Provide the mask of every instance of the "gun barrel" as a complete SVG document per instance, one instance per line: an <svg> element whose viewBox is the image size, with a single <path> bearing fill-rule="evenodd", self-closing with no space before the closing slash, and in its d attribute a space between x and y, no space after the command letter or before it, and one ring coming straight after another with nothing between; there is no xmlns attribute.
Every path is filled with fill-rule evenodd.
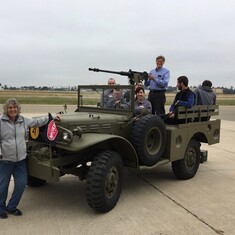
<svg viewBox="0 0 235 235"><path fill-rule="evenodd" d="M114 74L118 74L124 76L129 76L127 77L131 76L131 72L127 72L119 71L121 72L107 70L103 70L96 68L89 68L89 71L100 72L110 73Z"/></svg>
<svg viewBox="0 0 235 235"><path fill-rule="evenodd" d="M131 85L135 85L134 84L144 80L145 82L148 78L148 73L146 71L142 72L132 71L131 69L127 72L122 71L120 72L107 70L103 70L96 68L89 68L89 71L100 72L110 73L114 74L118 74L123 76L127 76L129 78L129 82Z"/></svg>

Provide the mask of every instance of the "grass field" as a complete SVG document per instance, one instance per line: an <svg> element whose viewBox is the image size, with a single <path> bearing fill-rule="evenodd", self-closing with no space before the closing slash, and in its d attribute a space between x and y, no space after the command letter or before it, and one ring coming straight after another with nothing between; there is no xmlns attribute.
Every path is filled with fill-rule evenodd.
<svg viewBox="0 0 235 235"><path fill-rule="evenodd" d="M75 91L38 91L18 90L14 91L6 90L1 90L0 93L0 104L4 104L7 99L10 98L16 98L20 104L25 104L61 104L76 105L77 103L77 92ZM235 105L235 95L219 94L217 96L217 104L222 105ZM175 97L175 93L168 93L166 94L167 100L166 105L170 105ZM94 95L95 98L98 94L96 93L92 94L92 91L90 95L90 96Z"/></svg>
<svg viewBox="0 0 235 235"><path fill-rule="evenodd" d="M0 93L0 103L3 104L9 98L13 98L17 99L19 103L24 104L73 104L77 104L77 91L39 91L19 90L13 91L5 90L1 90Z"/></svg>

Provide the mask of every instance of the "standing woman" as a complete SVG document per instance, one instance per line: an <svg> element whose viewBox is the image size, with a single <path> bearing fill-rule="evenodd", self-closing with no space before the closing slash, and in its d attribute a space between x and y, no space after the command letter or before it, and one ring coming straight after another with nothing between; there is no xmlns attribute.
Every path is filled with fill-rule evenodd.
<svg viewBox="0 0 235 235"><path fill-rule="evenodd" d="M0 118L0 219L5 219L8 217L7 213L12 214L16 216L21 216L22 212L17 208L24 191L27 183L26 150L26 134L29 127L39 127L47 124L49 120L48 116L37 118L27 118L20 115L21 107L17 100L13 98L7 100L3 107L4 111ZM7 205L6 203L11 175L14 179L14 189L11 197ZM56 120L61 120L57 115Z"/></svg>

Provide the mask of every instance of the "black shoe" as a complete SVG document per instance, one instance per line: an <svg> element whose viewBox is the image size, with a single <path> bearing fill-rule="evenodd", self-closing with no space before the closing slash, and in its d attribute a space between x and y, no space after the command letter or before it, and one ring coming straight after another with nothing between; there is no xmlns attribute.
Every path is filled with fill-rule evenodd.
<svg viewBox="0 0 235 235"><path fill-rule="evenodd" d="M22 214L22 212L18 209L12 210L8 210L7 208L7 212L10 214L17 216L21 216Z"/></svg>
<svg viewBox="0 0 235 235"><path fill-rule="evenodd" d="M7 212L6 214L5 212L0 214L0 219L4 219L8 218Z"/></svg>

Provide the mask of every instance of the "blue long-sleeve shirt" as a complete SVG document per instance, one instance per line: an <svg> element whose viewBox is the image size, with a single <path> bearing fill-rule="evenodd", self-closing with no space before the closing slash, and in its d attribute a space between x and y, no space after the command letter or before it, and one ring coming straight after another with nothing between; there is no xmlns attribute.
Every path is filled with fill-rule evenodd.
<svg viewBox="0 0 235 235"><path fill-rule="evenodd" d="M147 79L144 84L145 84L146 87L149 87L150 90L165 90L167 89L170 78L170 71L168 69L161 67L163 68L157 69L153 69L149 72L154 76L154 80Z"/></svg>

